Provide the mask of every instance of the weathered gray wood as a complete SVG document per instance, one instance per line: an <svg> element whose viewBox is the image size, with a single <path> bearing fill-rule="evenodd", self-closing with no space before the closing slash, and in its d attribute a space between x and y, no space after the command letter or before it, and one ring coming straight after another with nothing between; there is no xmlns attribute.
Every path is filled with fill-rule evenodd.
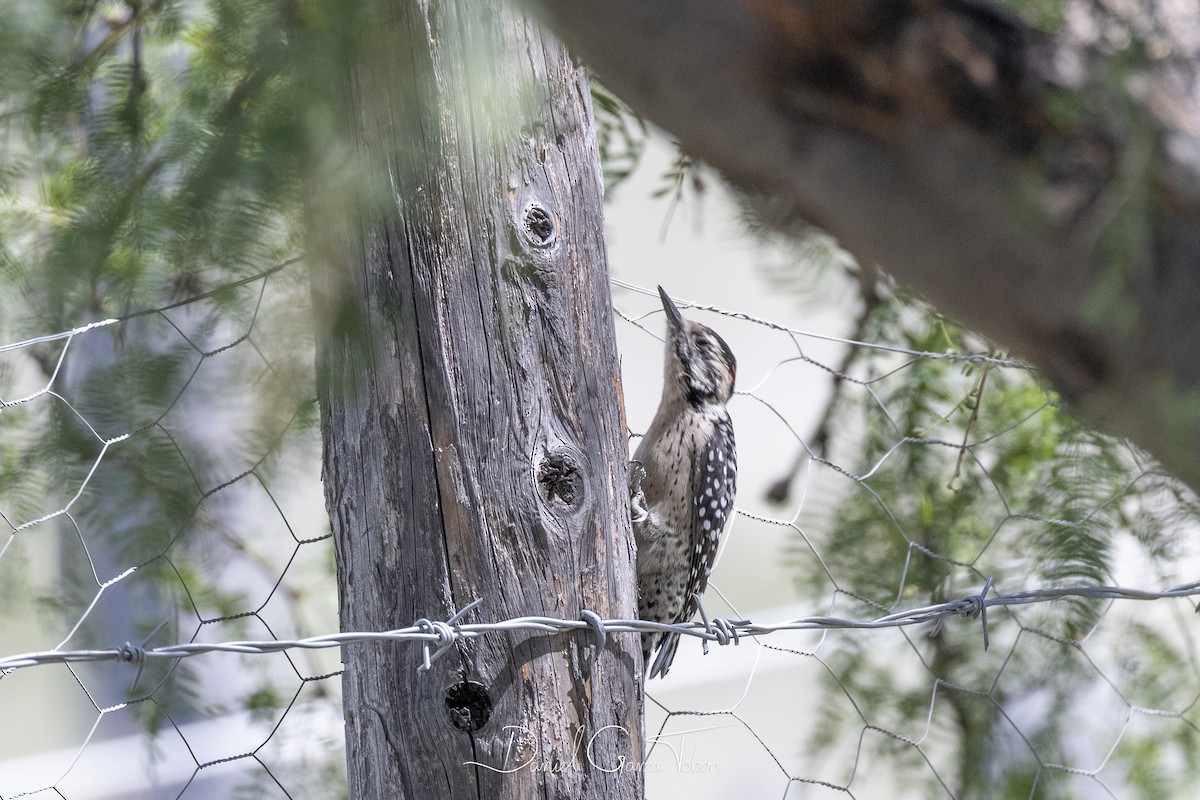
<svg viewBox="0 0 1200 800"><path fill-rule="evenodd" d="M964 0L530 0L608 87L755 198L765 220L785 228L802 219L831 232L864 262L880 265L952 315L1035 363L1079 411L1149 450L1180 478L1200 489L1200 333L1195 307L1200 288L1200 139L1196 122L1200 91L1200 55L1182 50L1173 54L1177 66L1130 77L1124 55L1106 59L1071 38L1069 25L1055 37L1032 30L996 3Z"/></svg>
<svg viewBox="0 0 1200 800"><path fill-rule="evenodd" d="M463 621L497 621L524 615L575 617L586 607L603 616L637 616L626 476L627 450L603 236L602 189L586 77L558 43L510 7L496 2L389 0L364 34L350 104L363 158L387 176L380 194L365 180L358 228L338 253L336 236L323 242L329 270L316 269L318 306L337 319L320 353L325 491L335 537L343 630L381 630L445 618L479 597L484 602ZM351 798L641 798L640 671L637 636L613 636L599 653L591 634L547 635L525 632L496 634L459 644L421 674L419 646L376 644L345 648L344 698Z"/></svg>

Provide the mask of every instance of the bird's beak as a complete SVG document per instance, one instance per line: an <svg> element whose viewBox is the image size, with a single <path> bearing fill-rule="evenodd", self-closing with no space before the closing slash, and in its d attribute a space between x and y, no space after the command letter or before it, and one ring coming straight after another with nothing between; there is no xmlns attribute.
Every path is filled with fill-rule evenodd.
<svg viewBox="0 0 1200 800"><path fill-rule="evenodd" d="M657 286L663 307L671 330L676 331L682 331L684 327L684 318L669 296L661 286Z"/></svg>

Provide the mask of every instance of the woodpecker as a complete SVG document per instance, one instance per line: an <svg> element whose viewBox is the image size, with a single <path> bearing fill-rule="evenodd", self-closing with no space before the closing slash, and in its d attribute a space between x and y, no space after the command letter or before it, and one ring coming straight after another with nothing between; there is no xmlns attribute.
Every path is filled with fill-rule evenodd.
<svg viewBox="0 0 1200 800"><path fill-rule="evenodd" d="M726 406L734 387L737 361L725 341L707 326L686 320L660 285L659 292L667 320L663 390L657 411L633 458L641 481L640 512L634 519L640 619L669 623L687 623L697 610L695 597L705 592L723 530L732 513L736 484L736 452L734 434ZM642 646L648 679L669 672L679 641L678 633L643 633ZM651 657L657 648L658 656L651 665Z"/></svg>

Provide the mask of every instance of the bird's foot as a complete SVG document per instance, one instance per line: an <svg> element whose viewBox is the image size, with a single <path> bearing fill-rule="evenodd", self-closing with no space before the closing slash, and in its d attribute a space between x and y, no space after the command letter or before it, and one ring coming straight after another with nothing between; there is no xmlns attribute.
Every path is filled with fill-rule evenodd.
<svg viewBox="0 0 1200 800"><path fill-rule="evenodd" d="M649 511L646 506L646 499L641 487L642 482L647 474L641 462L631 461L629 465L629 480L631 515L632 521L636 524L641 524L649 518Z"/></svg>

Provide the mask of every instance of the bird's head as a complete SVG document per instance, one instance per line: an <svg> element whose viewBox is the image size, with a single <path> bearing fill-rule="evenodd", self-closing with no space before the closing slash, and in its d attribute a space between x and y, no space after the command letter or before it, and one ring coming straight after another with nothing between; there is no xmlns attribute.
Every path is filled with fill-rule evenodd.
<svg viewBox="0 0 1200 800"><path fill-rule="evenodd" d="M728 401L733 391L736 374L736 359L725 341L709 327L684 318L666 292L659 285L658 289L667 319L666 364L664 392L680 392L688 404L698 408L709 404L723 405Z"/></svg>

